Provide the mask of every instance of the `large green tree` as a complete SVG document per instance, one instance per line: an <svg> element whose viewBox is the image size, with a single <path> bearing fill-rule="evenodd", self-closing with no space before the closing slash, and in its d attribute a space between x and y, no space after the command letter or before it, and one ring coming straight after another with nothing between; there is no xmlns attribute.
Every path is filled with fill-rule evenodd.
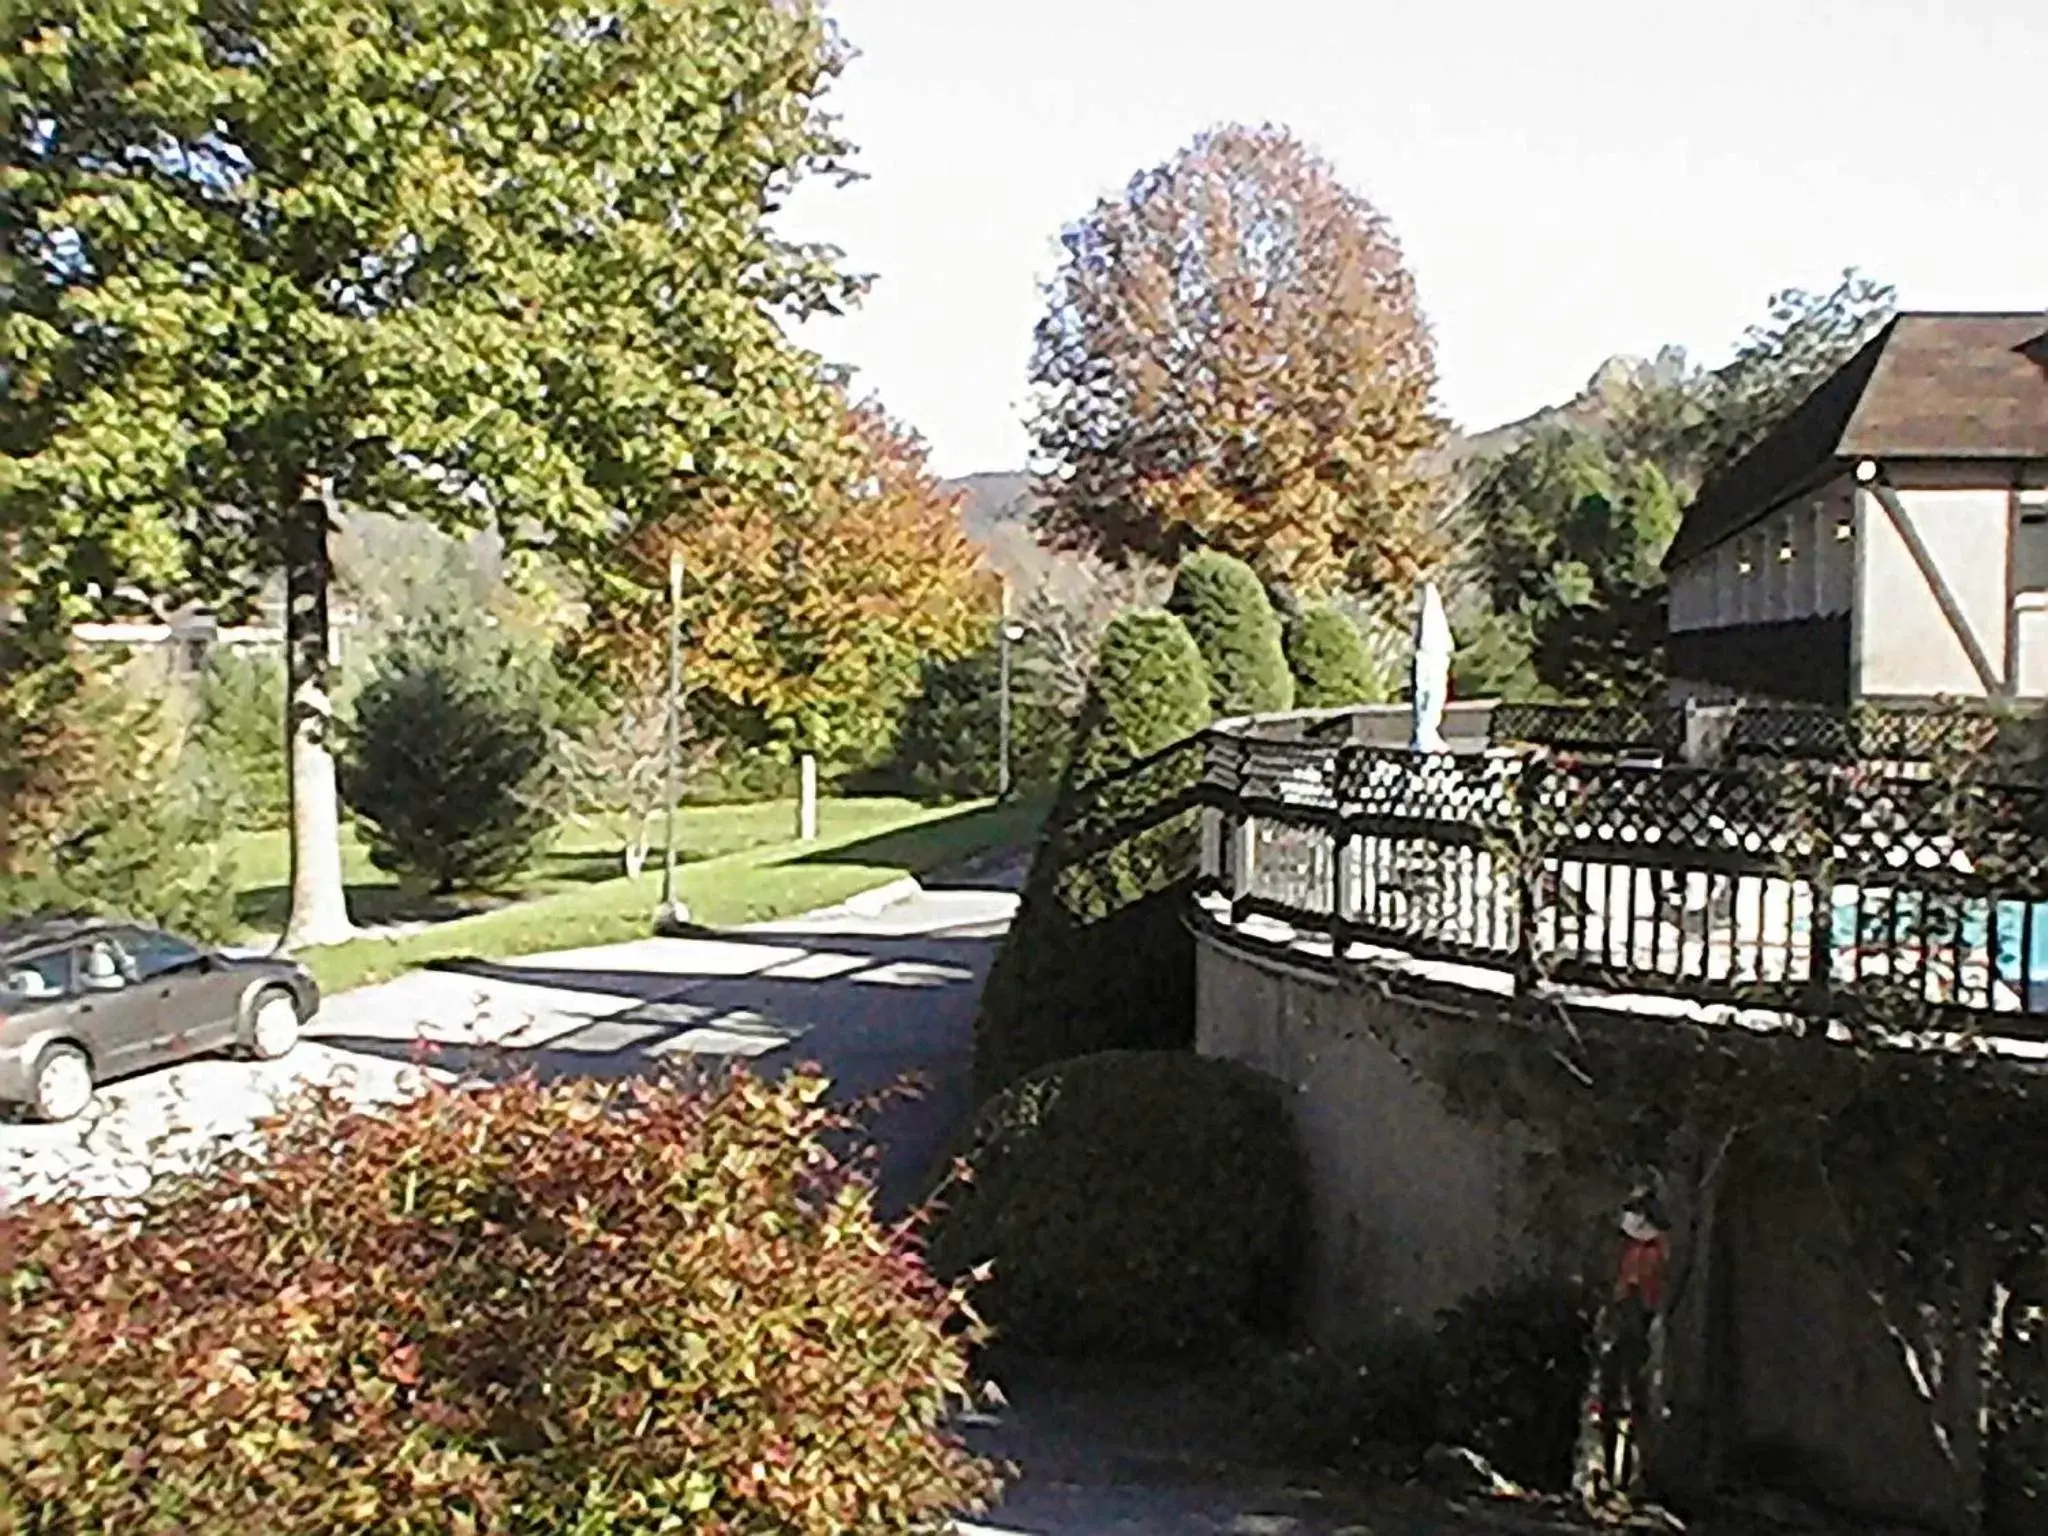
<svg viewBox="0 0 2048 1536"><path fill-rule="evenodd" d="M326 621L330 530L341 506L401 512L460 529L495 522L516 554L544 547L600 585L639 578L610 568L609 554L643 517L785 488L791 457L835 418L815 362L785 343L785 320L848 298L828 254L779 241L767 216L794 180L833 165L842 151L818 105L841 51L811 0L336 0L20 0L0 13L0 371L0 537L12 537L19 582L77 610L96 582L211 595L282 565L287 575L293 837L292 940L332 939L349 928L338 859Z"/></svg>
<svg viewBox="0 0 2048 1536"><path fill-rule="evenodd" d="M1472 494L1470 506L1478 521L1486 589L1495 615L1518 620L1528 640L1535 676L1547 690L1568 697L1615 701L1646 697L1661 683L1665 601L1659 562L1677 528L1679 504L1656 464L1618 451L1610 439L1599 432L1557 427L1540 433L1490 465Z"/></svg>

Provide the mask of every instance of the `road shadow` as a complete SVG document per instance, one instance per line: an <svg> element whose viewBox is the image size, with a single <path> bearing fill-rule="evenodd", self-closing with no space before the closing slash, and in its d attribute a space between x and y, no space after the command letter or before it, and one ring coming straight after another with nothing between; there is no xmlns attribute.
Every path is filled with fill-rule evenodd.
<svg viewBox="0 0 2048 1536"><path fill-rule="evenodd" d="M708 940L661 940L661 968L556 965L475 960L443 962L436 971L477 981L481 1000L491 987L517 986L575 998L530 1044L426 1044L414 1033L313 1028L311 1037L345 1052L425 1064L490 1082L528 1073L545 1080L576 1078L615 1080L667 1072L715 1073L738 1064L771 1080L802 1064L815 1065L831 1079L836 1103L870 1099L914 1076L922 1085L918 1098L890 1101L873 1112L866 1129L880 1156L876 1171L884 1208L894 1214L912 1205L972 1106L973 1015L998 939L996 934L809 932L720 934Z"/></svg>

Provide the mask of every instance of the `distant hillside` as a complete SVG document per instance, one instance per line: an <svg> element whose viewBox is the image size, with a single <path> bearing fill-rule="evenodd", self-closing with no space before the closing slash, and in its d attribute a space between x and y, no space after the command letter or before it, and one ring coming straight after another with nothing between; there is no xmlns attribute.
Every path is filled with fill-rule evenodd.
<svg viewBox="0 0 2048 1536"><path fill-rule="evenodd" d="M1454 429L1437 466L1455 470L1509 451L1542 429L1560 425L1588 425L1599 418L1619 391L1646 379L1659 365L1654 362L1631 356L1614 356L1601 364L1575 398L1562 404L1544 407L1520 419L1472 433Z"/></svg>
<svg viewBox="0 0 2048 1536"><path fill-rule="evenodd" d="M1059 571L1079 569L1075 557L1048 549L1038 540L1030 519L1035 503L1030 474L1020 471L976 473L947 482L949 488L964 494L961 517L965 532L995 570L1007 578L1020 592L1036 588Z"/></svg>
<svg viewBox="0 0 2048 1536"><path fill-rule="evenodd" d="M966 499L962 511L963 524L969 536L979 542L986 540L999 525L1027 522L1033 500L1031 475L1021 471L976 473L947 482L949 488L963 493Z"/></svg>

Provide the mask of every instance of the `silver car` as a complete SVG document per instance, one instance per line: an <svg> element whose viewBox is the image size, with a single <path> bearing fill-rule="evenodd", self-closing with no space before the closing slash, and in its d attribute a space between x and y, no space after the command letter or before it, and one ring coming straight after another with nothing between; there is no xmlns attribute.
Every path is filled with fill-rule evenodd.
<svg viewBox="0 0 2048 1536"><path fill-rule="evenodd" d="M296 1046L301 1028L319 1009L318 985L304 968L291 960L231 958L148 927L88 918L0 919L0 1102L26 1105L42 1120L63 1121L84 1111L99 1082L224 1049L260 1059L280 1058Z"/></svg>

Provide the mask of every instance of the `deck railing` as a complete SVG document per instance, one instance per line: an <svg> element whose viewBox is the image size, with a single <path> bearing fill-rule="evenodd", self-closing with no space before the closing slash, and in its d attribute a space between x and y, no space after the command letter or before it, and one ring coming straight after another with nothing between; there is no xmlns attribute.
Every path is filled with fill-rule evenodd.
<svg viewBox="0 0 2048 1536"><path fill-rule="evenodd" d="M1507 751L1432 756L1351 741L1275 740L1225 726L1205 738L1202 798L1208 811L1200 889L1227 902L1228 923L1279 922L1326 964L1348 966L1375 950L1496 967L1521 991L1573 984L1845 1019L1860 1015L1912 1024L1995 1022L1999 1034L2048 1038L2048 797L2038 788L1955 775L1916 780L1873 769L1805 761L1736 768L1646 766Z"/></svg>

